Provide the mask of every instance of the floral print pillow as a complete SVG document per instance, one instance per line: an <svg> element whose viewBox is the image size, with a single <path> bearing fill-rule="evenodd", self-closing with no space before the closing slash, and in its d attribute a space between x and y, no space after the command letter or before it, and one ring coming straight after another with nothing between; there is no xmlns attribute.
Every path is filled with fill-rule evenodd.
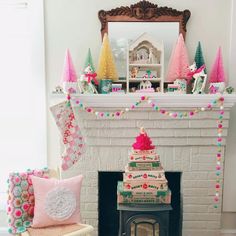
<svg viewBox="0 0 236 236"><path fill-rule="evenodd" d="M34 202L35 198L34 195L34 191L32 183L31 176L36 176L44 178L49 178L49 170L46 168L39 170L29 170L25 172L18 173L16 172L9 174L8 185L8 194L7 209L9 229L9 233L14 234L22 233L31 225L34 214L34 207L35 203Z"/></svg>

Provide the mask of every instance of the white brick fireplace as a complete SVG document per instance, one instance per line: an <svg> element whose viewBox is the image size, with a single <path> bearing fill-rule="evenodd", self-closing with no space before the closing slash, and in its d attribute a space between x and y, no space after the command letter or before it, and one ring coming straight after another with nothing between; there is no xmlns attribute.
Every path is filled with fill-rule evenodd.
<svg viewBox="0 0 236 236"><path fill-rule="evenodd" d="M146 107L143 107L129 112L119 119L98 119L94 115L83 112L77 110L76 114L79 123L83 128L87 141L87 152L79 162L70 170L64 173L64 177L70 177L79 173L85 176L83 183L81 205L82 215L86 222L92 224L96 228L98 224L98 171L118 171L123 170L127 162L128 153L141 126L145 127L157 148L157 151L160 155L163 166L166 171L182 171L182 181L181 186L182 190L183 218L183 236L216 236L220 235L221 220L221 201L218 209L213 208L213 200L215 181L215 155L217 151L216 142L217 135L216 122L218 115L217 110L201 112L190 119L175 119L164 116ZM214 100L215 96L207 95L200 96L188 95L175 96L173 95L159 95L156 98L161 107L167 107L171 110L187 110L205 105L210 101ZM81 96L81 99L84 103L102 110L114 110L114 107L126 107L136 101L138 97L128 95L126 96L115 96L105 97L100 95L96 97L88 96ZM225 100L225 113L223 123L223 157L224 155L227 133L229 122L229 111L235 100L235 96L227 96Z"/></svg>

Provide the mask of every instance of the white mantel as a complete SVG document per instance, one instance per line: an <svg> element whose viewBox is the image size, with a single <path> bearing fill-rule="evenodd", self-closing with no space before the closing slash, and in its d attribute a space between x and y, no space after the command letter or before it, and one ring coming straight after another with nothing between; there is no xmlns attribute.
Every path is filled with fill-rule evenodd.
<svg viewBox="0 0 236 236"><path fill-rule="evenodd" d="M134 93L132 94L94 94L92 95L88 94L76 95L72 95L72 99L74 96L84 103L85 106L97 107L98 108L103 108L108 107L106 108L118 107L120 108L129 107L137 101L138 101L143 94L153 100L162 107L177 108L182 108L184 107L189 108L193 108L205 106L210 102L217 98L221 96L220 94L210 94L200 95L184 94L158 93L142 94ZM236 102L236 94L224 94L225 102L224 107L231 108ZM144 106L151 106L149 105L141 105Z"/></svg>

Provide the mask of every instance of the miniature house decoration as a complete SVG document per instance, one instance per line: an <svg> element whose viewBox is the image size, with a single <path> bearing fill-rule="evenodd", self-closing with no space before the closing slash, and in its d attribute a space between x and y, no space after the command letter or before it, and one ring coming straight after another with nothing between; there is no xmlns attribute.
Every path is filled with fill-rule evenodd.
<svg viewBox="0 0 236 236"><path fill-rule="evenodd" d="M160 87L163 93L164 75L164 48L163 43L158 42L154 39L147 33L143 33L140 37L130 43L129 45L127 65L127 91L129 91L130 83L134 84L134 83L138 85L141 81L150 81L154 87ZM152 76L146 76L148 70ZM150 87L149 89L145 92L150 92Z"/></svg>

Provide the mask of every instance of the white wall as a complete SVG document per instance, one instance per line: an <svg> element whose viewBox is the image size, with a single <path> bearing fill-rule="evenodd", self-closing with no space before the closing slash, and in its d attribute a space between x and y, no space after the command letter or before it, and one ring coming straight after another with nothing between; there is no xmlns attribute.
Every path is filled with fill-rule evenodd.
<svg viewBox="0 0 236 236"><path fill-rule="evenodd" d="M235 202L236 196L236 189L234 181L235 181L236 177L235 169L236 165L236 146L235 148L236 140L236 107L234 107L231 112L231 116L229 134L227 140L228 147L226 153L226 157L225 166L227 171L225 171L225 176L224 197L225 195L224 202L224 210L229 212L236 211L236 203L232 209L232 202ZM236 79L235 81L236 69L235 65L236 59L236 4L235 0L232 0L232 6L231 10L232 10L231 30L230 55L229 53L230 59L229 69L230 81L230 85L236 88Z"/></svg>
<svg viewBox="0 0 236 236"><path fill-rule="evenodd" d="M97 14L100 9L110 9L122 5L126 6L138 2L135 0L118 0L114 1L106 0L88 0L84 1L78 0L45 0L45 20L46 42L46 66L47 78L48 106L52 102L50 94L54 87L59 83L63 64L65 49L69 47L78 72L82 69L88 48L90 47L96 64L98 58L101 41L100 30L100 23ZM193 58L197 42L201 41L205 56L206 64L209 70L216 54L218 46L222 45L225 68L228 73L229 65L230 28L231 12L231 0L209 0L205 1L201 0L197 1L195 0L160 0L151 2L157 3L161 6L169 6L180 10L189 9L192 14L187 26L188 29L186 41L189 50L190 58ZM49 140L48 147L50 147L48 151L49 163L50 166L55 166L59 162L58 132L49 113L48 118ZM226 172L231 176L236 175L235 171L227 166ZM232 179L228 177L229 188L233 188ZM228 202L230 195L225 195L225 202ZM235 125L231 131L235 133L236 129ZM234 200L234 207L236 212L236 205ZM232 202L230 206L232 210Z"/></svg>

